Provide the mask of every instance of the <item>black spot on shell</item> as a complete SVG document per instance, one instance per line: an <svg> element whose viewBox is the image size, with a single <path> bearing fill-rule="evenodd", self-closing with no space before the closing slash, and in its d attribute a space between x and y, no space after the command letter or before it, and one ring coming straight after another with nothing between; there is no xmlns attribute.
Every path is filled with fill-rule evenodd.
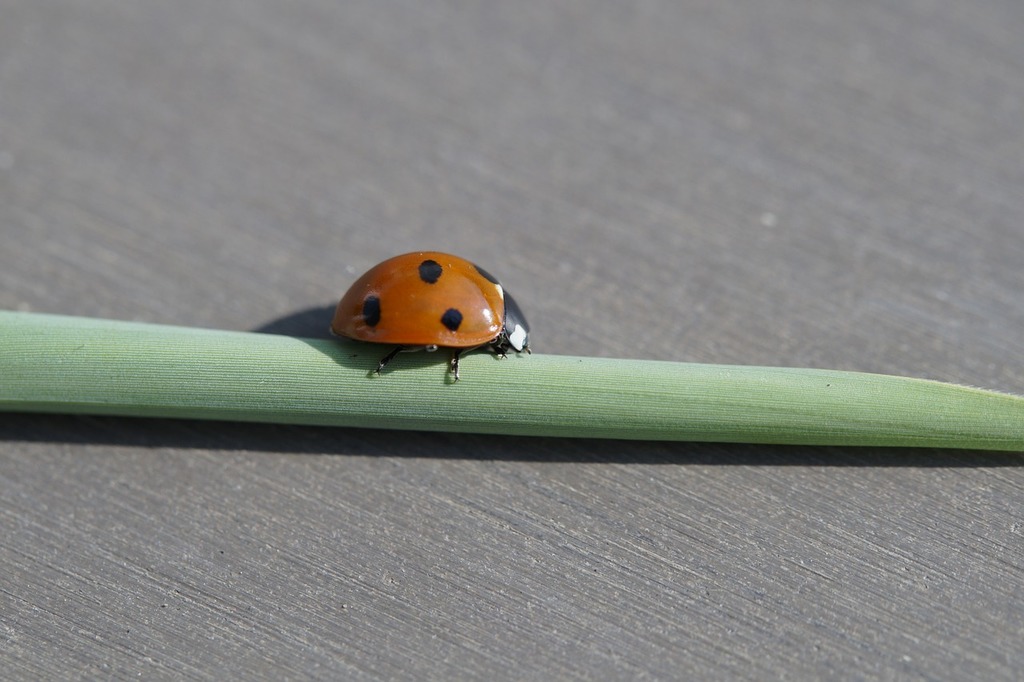
<svg viewBox="0 0 1024 682"><path fill-rule="evenodd" d="M381 314L380 299L372 295L363 300L362 314L364 321L368 326L373 327L377 325L380 321Z"/></svg>
<svg viewBox="0 0 1024 682"><path fill-rule="evenodd" d="M487 271L474 263L474 267L478 273L490 282L498 286L501 283L496 278Z"/></svg>
<svg viewBox="0 0 1024 682"><path fill-rule="evenodd" d="M441 323L452 332L457 331L463 319L462 313L458 310L454 308L450 308L441 316Z"/></svg>
<svg viewBox="0 0 1024 682"><path fill-rule="evenodd" d="M432 284L436 283L443 273L443 269L441 265L433 260L429 259L423 261L419 266L418 270L421 280L428 284Z"/></svg>

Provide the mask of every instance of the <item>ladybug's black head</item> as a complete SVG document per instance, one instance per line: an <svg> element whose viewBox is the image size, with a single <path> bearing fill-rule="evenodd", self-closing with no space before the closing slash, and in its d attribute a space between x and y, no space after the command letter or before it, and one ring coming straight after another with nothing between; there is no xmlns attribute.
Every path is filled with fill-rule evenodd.
<svg viewBox="0 0 1024 682"><path fill-rule="evenodd" d="M504 296L505 311L503 328L495 342L497 349L503 353L509 349L519 352L529 352L529 326L519 306L506 290Z"/></svg>

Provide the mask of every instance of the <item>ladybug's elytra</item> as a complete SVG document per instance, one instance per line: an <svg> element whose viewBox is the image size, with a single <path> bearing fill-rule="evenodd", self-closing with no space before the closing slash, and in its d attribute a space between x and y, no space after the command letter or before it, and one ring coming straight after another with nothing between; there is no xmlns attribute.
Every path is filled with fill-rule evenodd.
<svg viewBox="0 0 1024 682"><path fill-rule="evenodd" d="M381 359L377 369L378 374L399 352L421 350L434 351L441 347L453 349L449 369L459 381L459 358L462 353L484 346L503 358L508 350L529 352L528 340L529 326L515 301L487 271L464 259L440 252L423 251L396 256L377 265L360 277L343 296L337 307L330 329L336 335L360 341L396 345L395 349Z"/></svg>

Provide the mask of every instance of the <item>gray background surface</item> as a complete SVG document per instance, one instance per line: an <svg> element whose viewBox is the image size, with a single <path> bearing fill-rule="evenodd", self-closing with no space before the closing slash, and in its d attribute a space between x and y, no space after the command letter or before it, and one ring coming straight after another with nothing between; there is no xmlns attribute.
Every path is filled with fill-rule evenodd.
<svg viewBox="0 0 1024 682"><path fill-rule="evenodd" d="M0 0L0 308L229 329L320 335L330 307L358 274L387 256L424 247L457 252L499 275L529 314L538 353L874 370L1024 392L1024 9L1018 0L642 2L173 2ZM0 415L0 664L6 677L283 678L843 678L1018 679L1024 666L1024 471L1021 456L949 451L643 444L58 416Z"/></svg>

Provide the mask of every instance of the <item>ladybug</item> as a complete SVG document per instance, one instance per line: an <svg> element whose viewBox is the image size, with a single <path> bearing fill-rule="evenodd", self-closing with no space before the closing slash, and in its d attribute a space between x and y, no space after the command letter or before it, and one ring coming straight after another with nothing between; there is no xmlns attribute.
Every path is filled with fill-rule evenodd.
<svg viewBox="0 0 1024 682"><path fill-rule="evenodd" d="M528 352L529 327L519 307L494 276L482 268L460 257L439 252L421 251L397 256L378 264L359 278L339 301L330 329L338 336L371 343L391 344L397 346L379 361L377 374L400 352L424 350L432 352L442 347L453 350L449 367L455 381L459 381L459 358L462 353L484 346L503 358L508 351Z"/></svg>

